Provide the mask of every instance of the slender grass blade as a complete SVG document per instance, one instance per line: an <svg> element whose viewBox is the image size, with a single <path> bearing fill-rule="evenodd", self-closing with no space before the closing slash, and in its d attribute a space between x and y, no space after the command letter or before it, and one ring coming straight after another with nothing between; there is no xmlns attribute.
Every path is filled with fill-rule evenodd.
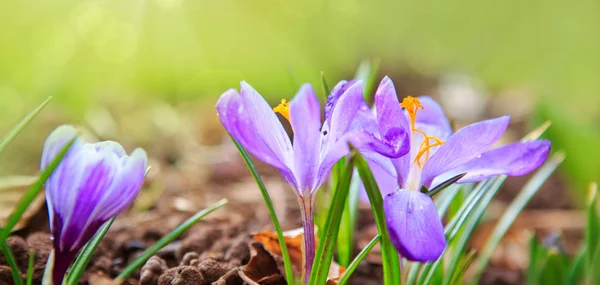
<svg viewBox="0 0 600 285"><path fill-rule="evenodd" d="M561 163L565 157L563 153L556 153L544 164L526 184L506 210L502 217L501 217L485 245L483 247L474 265L476 274L471 281L473 285L478 283L489 261L493 252L496 248L505 234L529 201L537 192Z"/></svg>
<svg viewBox="0 0 600 285"><path fill-rule="evenodd" d="M329 209L325 226L321 230L320 241L315 256L315 258L309 284L324 284L326 283L339 231L343 213L348 195L352 177L353 167L352 160L347 163L341 175L332 200Z"/></svg>
<svg viewBox="0 0 600 285"><path fill-rule="evenodd" d="M373 60L363 60L360 64L357 70L355 75L355 79L363 81L364 85L363 92L363 96L367 102L371 101L376 78L378 69L380 64L380 59L375 59Z"/></svg>
<svg viewBox="0 0 600 285"><path fill-rule="evenodd" d="M15 284L18 285L23 285L23 280L21 277L21 273L16 261L15 257L7 242L5 238L0 238L0 247L8 265L9 265L10 269L11 275Z"/></svg>
<svg viewBox="0 0 600 285"><path fill-rule="evenodd" d="M26 284L28 285L32 285L33 280L33 271L34 267L35 253L34 249L30 249L29 255L28 266Z"/></svg>
<svg viewBox="0 0 600 285"><path fill-rule="evenodd" d="M0 234L0 239L4 239L9 236L11 231L21 218L23 214L32 202L37 196L40 192L45 182L60 163L75 140L74 137L61 151L57 156L48 166L41 174L37 180L28 190L17 206L16 206L14 211L8 219L5 226Z"/></svg>
<svg viewBox="0 0 600 285"><path fill-rule="evenodd" d="M384 282L385 285L397 285L401 284L400 271L400 264L398 254L395 249L390 240L385 220L385 215L383 207L383 199L380 191L366 160L359 154L357 154L354 161L364 185L371 204L378 230L381 236L380 245L381 243L382 259Z"/></svg>
<svg viewBox="0 0 600 285"><path fill-rule="evenodd" d="M116 216L105 223L89 242L87 243L78 256L76 260L66 276L66 280L68 285L74 284L73 285L77 284L92 257L100 243L108 231L110 227L116 218Z"/></svg>
<svg viewBox="0 0 600 285"><path fill-rule="evenodd" d="M350 187L349 194L346 207L344 208L344 212L342 216L342 221L338 238L337 249L338 261L341 266L346 267L350 264L354 248L354 235L358 211L360 192L360 179L357 172L354 172L352 176L352 181Z"/></svg>
<svg viewBox="0 0 600 285"><path fill-rule="evenodd" d="M49 97L44 101L36 108L27 115L16 125L0 140L0 155L4 151L7 146L18 136L21 132L46 106L50 101L53 97Z"/></svg>
<svg viewBox="0 0 600 285"><path fill-rule="evenodd" d="M338 285L342 285L346 284L353 273L357 268L358 266L367 255L372 249L380 240L381 236L378 234L367 244L350 264L344 273L340 278Z"/></svg>
<svg viewBox="0 0 600 285"><path fill-rule="evenodd" d="M282 256L283 258L287 284L294 284L295 280L293 273L292 265L291 261L281 226L271 199L269 194L256 168L247 152L234 138L230 136L236 146L258 186L265 202L272 220L276 232L278 237L278 241L281 248Z"/></svg>

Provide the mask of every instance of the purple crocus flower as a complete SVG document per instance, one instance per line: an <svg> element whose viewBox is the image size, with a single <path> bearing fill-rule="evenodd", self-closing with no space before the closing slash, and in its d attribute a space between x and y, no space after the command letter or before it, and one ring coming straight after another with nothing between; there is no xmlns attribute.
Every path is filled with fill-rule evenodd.
<svg viewBox="0 0 600 285"><path fill-rule="evenodd" d="M547 157L551 143L545 140L512 143L495 149L490 149L500 138L509 124L509 117L505 116L468 125L454 133L439 104L429 97L423 96L418 98L408 97L399 103L392 80L387 77L381 82L375 96L376 129L372 130L376 137L388 132L394 128L400 128L409 135L410 154L397 158L389 158L389 155L379 156L368 156L371 165L381 170L375 175L383 195L387 226L393 243L401 255L409 260L423 262L435 261L440 256L446 246L443 226L432 199L426 194L421 193L422 186L430 189L457 175L467 173L457 183L463 183L480 181L490 177L502 174L512 176L524 175L540 166Z"/></svg>
<svg viewBox="0 0 600 285"><path fill-rule="evenodd" d="M309 276L315 255L314 228L312 209L316 191L326 180L333 166L338 160L349 152L348 142L354 133L352 123L358 110L367 107L362 97L363 85L361 81L343 82L336 85L328 99L324 111L325 122L321 124L321 110L319 101L310 85L304 84L296 95L289 103L283 100L281 104L272 109L266 101L248 83L242 82L240 92L231 89L222 94L217 103L217 109L222 123L228 132L249 152L264 162L278 169L297 194L303 220L305 253L304 275ZM286 118L291 125L294 134L293 145L276 114L277 113Z"/></svg>
<svg viewBox="0 0 600 285"><path fill-rule="evenodd" d="M50 134L45 143L41 160L41 170L45 169L71 140L75 139L66 155L45 184L50 226L54 245L54 257L53 280L54 284L61 284L68 267L80 250L94 235L105 222L116 216L131 204L142 186L147 166L147 157L145 151L139 148L134 150L129 157L122 146L115 142L109 141L94 143L84 143L72 126L65 125L59 127Z"/></svg>

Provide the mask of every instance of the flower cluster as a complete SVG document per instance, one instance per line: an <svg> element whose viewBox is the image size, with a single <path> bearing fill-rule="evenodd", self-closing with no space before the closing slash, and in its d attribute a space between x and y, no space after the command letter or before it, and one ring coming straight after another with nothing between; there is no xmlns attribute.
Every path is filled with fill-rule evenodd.
<svg viewBox="0 0 600 285"><path fill-rule="evenodd" d="M491 149L505 131L509 123L509 117L505 116L468 125L454 133L440 106L431 97L423 96L417 98L407 97L400 104L392 81L386 77L381 83L375 95L375 119L377 127L366 131L377 132L385 132L390 128L400 128L409 134L405 143L411 148L408 154L398 158L390 157L383 153L379 156L368 156L375 173L376 178L384 196L384 207L387 225L391 239L400 254L409 260L426 262L436 260L444 250L446 245L442 223L431 198L420 191L423 187L430 189L460 174L465 174L457 183L477 182L501 174L512 176L524 175L539 167L547 158L550 148L550 142L546 140L538 140L514 143Z"/></svg>
<svg viewBox="0 0 600 285"><path fill-rule="evenodd" d="M54 284L61 284L68 267L81 249L94 235L103 224L120 213L132 203L142 185L147 167L147 157L145 151L139 148L135 150L128 156L122 146L115 142L110 141L95 143L85 143L77 134L76 130L71 126L66 125L59 127L49 135L45 143L41 160L41 170L46 169L62 150L72 141L73 142L65 156L46 182L45 186L50 225L54 246L54 265L52 275Z"/></svg>
<svg viewBox="0 0 600 285"><path fill-rule="evenodd" d="M426 262L436 260L446 247L442 223L431 198L421 192L422 188L429 189L459 174L465 174L457 183L475 182L501 174L514 176L528 173L541 165L549 153L550 142L543 140L515 143L496 148L492 148L506 130L509 122L508 116L483 121L464 127L454 133L440 106L430 97L408 97L399 102L392 80L385 77L377 90L373 109L369 108L363 98L363 85L361 81L340 82L331 92L324 107L325 122L321 124L321 108L313 89L305 84L291 101L282 100L281 104L273 108L247 83L242 81L240 91L228 90L218 100L217 109L222 123L228 132L245 148L256 157L278 169L297 194L305 230L306 272L309 273L314 257L314 227L312 217L312 207L316 191L326 180L334 163L349 152L348 144L354 145L369 162L383 194L387 226L393 243L400 254L409 260ZM276 113L287 120L293 132L293 144L290 139Z"/></svg>

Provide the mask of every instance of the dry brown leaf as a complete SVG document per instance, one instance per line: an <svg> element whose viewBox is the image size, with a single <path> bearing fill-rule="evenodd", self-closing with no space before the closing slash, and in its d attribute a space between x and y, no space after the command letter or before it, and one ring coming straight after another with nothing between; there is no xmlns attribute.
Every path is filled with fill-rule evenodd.
<svg viewBox="0 0 600 285"><path fill-rule="evenodd" d="M303 256L302 252L303 242L303 234L301 229L298 229L284 232L284 237L289 254L292 262L292 266L295 274L299 275L302 269ZM281 257L281 249L278 240L277 233L269 231L263 231L256 234L252 235L253 239L263 244L265 249L270 253L279 257ZM334 262L332 262L329 271L327 284L330 285L337 284L341 275L345 272L345 268Z"/></svg>
<svg viewBox="0 0 600 285"><path fill-rule="evenodd" d="M327 285L334 285L338 284L339 280L346 270L346 269L335 262L332 262L332 263L329 270L328 276Z"/></svg>
<svg viewBox="0 0 600 285"><path fill-rule="evenodd" d="M11 176L0 178L0 227L4 227L5 223L28 189L38 178L37 176ZM14 231L21 229L26 226L30 218L36 214L41 209L45 202L45 198L42 192L40 193L29 206L13 230Z"/></svg>
<svg viewBox="0 0 600 285"><path fill-rule="evenodd" d="M248 264L234 269L230 271L213 283L213 285L224 285L228 284L233 280L240 279L244 281L244 284L257 285L286 285L287 283L284 277L278 267L277 263L273 257L264 247L260 242L254 242L249 245L251 257Z"/></svg>
<svg viewBox="0 0 600 285"><path fill-rule="evenodd" d="M302 252L303 240L303 234L301 233L298 234L294 232L295 233L285 232L284 237L285 241L295 274L299 274L302 269L303 256ZM282 257L281 248L278 240L277 233L269 231L263 231L251 236L256 241L262 243L267 251L272 254L277 256Z"/></svg>

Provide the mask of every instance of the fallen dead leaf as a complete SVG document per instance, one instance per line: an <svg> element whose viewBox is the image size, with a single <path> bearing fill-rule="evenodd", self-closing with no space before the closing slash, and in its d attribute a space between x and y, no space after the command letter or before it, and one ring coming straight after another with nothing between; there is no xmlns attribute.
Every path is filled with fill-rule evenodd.
<svg viewBox="0 0 600 285"><path fill-rule="evenodd" d="M242 266L239 274L242 279L247 282L253 281L257 284L270 284L268 285L286 284L285 279L279 270L276 262L272 255L265 249L261 243L256 242L251 244L250 245L251 258L247 265Z"/></svg>
<svg viewBox="0 0 600 285"><path fill-rule="evenodd" d="M294 230L289 232L284 232L284 237L288 251L292 264L293 269L296 274L300 274L302 268L303 256L302 252L303 240L303 233ZM277 256L282 257L281 248L279 245L277 234L275 232L267 231L263 231L251 236L254 240L263 244L265 249L270 253Z"/></svg>
<svg viewBox="0 0 600 285"><path fill-rule="evenodd" d="M249 245L251 257L249 261L246 265L233 269L213 283L213 285L225 285L238 278L244 280L244 284L257 285L286 285L287 283L284 276L282 275L274 258L264 247L260 242L254 242Z"/></svg>
<svg viewBox="0 0 600 285"><path fill-rule="evenodd" d="M297 276L301 274L303 258L302 250L303 244L303 234L302 229L296 229L294 230L284 232L284 237L294 272ZM261 243L270 254L277 256L281 258L282 256L277 235L275 232L267 231L263 231L256 234L252 235L253 239ZM334 262L332 262L329 271L327 285L332 285L337 284L341 275L345 272L345 268Z"/></svg>

